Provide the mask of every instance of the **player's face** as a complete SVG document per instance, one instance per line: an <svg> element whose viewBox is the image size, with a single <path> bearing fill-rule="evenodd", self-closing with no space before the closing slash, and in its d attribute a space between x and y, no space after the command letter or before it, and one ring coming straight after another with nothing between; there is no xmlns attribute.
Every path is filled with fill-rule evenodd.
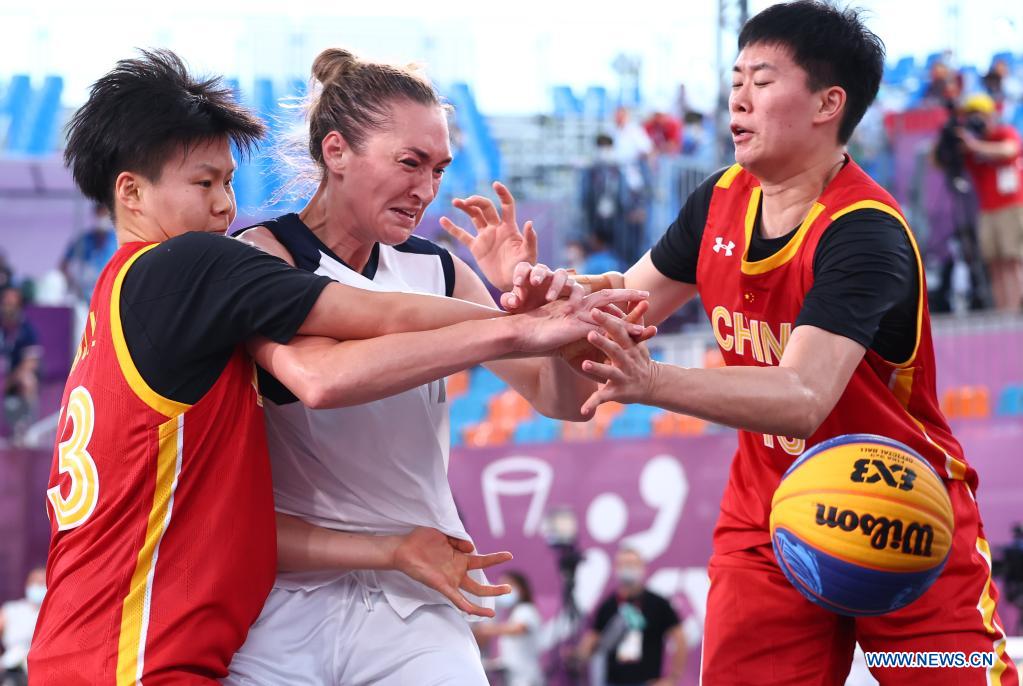
<svg viewBox="0 0 1023 686"><path fill-rule="evenodd" d="M141 192L146 214L168 238L181 234L194 231L225 233L236 216L236 202L232 182L236 165L227 138L190 145L187 152L183 149L169 159L156 182L141 181Z"/></svg>
<svg viewBox="0 0 1023 686"><path fill-rule="evenodd" d="M820 100L808 89L806 72L794 62L787 46L752 44L745 47L738 56L733 69L731 94L729 100L731 125L736 161L756 176L769 176L797 164L810 147L818 145L820 137L812 126Z"/></svg>
<svg viewBox="0 0 1023 686"><path fill-rule="evenodd" d="M436 196L442 176L452 156L445 112L439 106L428 106L401 100L391 106L391 127L371 133L361 153L355 153L347 166L342 187L346 205L352 213L357 227L366 239L392 245L404 243L421 220L426 208Z"/></svg>

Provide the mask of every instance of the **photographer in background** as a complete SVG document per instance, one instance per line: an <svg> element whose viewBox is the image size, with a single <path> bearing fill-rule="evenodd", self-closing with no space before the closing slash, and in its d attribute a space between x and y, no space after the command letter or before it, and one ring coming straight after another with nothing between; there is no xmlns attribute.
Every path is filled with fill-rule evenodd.
<svg viewBox="0 0 1023 686"><path fill-rule="evenodd" d="M639 552L630 548L621 548L615 557L615 574L617 585L614 591L596 610L592 627L583 637L577 650L580 659L587 660L596 654L602 657L601 668L592 680L610 686L673 686L681 679L688 651L679 616L668 600L646 589L646 564ZM672 649L667 676L662 674L665 648L669 643Z"/></svg>
<svg viewBox="0 0 1023 686"><path fill-rule="evenodd" d="M969 97L962 107L967 125L957 130L964 152L966 168L973 180L980 207L978 234L980 252L989 272L995 306L1002 312L1019 313L1023 304L1023 147L1019 133L1013 127L999 121L995 102L989 95L982 94Z"/></svg>

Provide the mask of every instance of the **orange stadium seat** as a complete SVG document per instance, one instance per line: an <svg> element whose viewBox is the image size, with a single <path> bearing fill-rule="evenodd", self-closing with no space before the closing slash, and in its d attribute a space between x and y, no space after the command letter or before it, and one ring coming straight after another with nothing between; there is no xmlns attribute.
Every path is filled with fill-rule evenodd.
<svg viewBox="0 0 1023 686"><path fill-rule="evenodd" d="M708 348L704 355L703 364L703 368L717 368L726 366L718 346Z"/></svg>
<svg viewBox="0 0 1023 686"><path fill-rule="evenodd" d="M989 389L983 386L963 386L947 389L942 396L941 408L948 419L975 418L986 418L991 416L991 407Z"/></svg>
<svg viewBox="0 0 1023 686"><path fill-rule="evenodd" d="M514 390L508 389L497 394L491 398L488 404L488 420L494 423L506 428L511 432L521 422L532 416L533 412L532 407L526 399Z"/></svg>
<svg viewBox="0 0 1023 686"><path fill-rule="evenodd" d="M466 393L469 386L469 371L463 370L449 376L446 381L446 389L448 400L452 400Z"/></svg>
<svg viewBox="0 0 1023 686"><path fill-rule="evenodd" d="M467 427L463 432L464 445L471 447L482 447L500 445L507 443L514 429L514 426L502 426L491 421L486 420L474 426Z"/></svg>
<svg viewBox="0 0 1023 686"><path fill-rule="evenodd" d="M668 412L664 412L653 419L652 427L654 436L695 435L705 433L708 424L703 420L685 415Z"/></svg>

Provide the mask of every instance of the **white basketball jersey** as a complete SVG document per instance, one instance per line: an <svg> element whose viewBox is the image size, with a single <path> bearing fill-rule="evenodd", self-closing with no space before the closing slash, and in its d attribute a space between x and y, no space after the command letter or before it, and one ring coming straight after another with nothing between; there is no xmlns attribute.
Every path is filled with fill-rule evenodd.
<svg viewBox="0 0 1023 686"><path fill-rule="evenodd" d="M430 526L457 538L469 539L459 517L447 477L450 437L444 379L377 401L351 407L318 410L306 408L269 375L261 374L276 510L327 528L371 534L403 534L418 526ZM454 280L452 260L446 250L415 236L400 246L375 245L370 261L360 274L339 260L293 213L265 224L290 251L299 267L351 286L371 290L451 295ZM394 571L365 575L371 583L379 586L396 612L405 617L424 603L449 603L442 595ZM311 589L338 578L339 574L279 574L277 586Z"/></svg>

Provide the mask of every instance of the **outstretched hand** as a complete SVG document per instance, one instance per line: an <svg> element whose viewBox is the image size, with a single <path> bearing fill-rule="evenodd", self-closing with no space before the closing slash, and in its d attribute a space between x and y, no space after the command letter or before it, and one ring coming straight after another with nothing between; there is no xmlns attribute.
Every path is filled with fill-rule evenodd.
<svg viewBox="0 0 1023 686"><path fill-rule="evenodd" d="M465 596L462 591L482 597L503 595L510 592L510 586L482 584L471 577L468 572L475 569L483 569L512 560L511 552L484 554L475 554L473 544L468 541L448 536L433 528L419 527L402 537L394 555L394 567L411 578L443 594L459 609L469 614L485 617L494 617L494 611L472 603Z"/></svg>
<svg viewBox="0 0 1023 686"><path fill-rule="evenodd" d="M452 205L468 215L475 230L475 235L459 226L445 216L440 218L440 224L445 231L468 248L480 269L489 282L504 292L512 287L512 274L516 264L522 262L535 263L537 256L537 236L531 221L526 222L521 233L517 224L514 197L504 184L494 181L493 187L498 196L501 207L500 214L491 199L477 195L464 199L455 199Z"/></svg>
<svg viewBox="0 0 1023 686"><path fill-rule="evenodd" d="M586 340L607 357L606 362L599 362L591 359L581 362L581 370L602 385L586 400L581 409L581 415L589 416L603 403L613 401L624 403L643 402L648 400L656 382L658 366L652 359L646 346L631 335L630 325L619 318L595 309L591 314L607 335L590 331Z"/></svg>

